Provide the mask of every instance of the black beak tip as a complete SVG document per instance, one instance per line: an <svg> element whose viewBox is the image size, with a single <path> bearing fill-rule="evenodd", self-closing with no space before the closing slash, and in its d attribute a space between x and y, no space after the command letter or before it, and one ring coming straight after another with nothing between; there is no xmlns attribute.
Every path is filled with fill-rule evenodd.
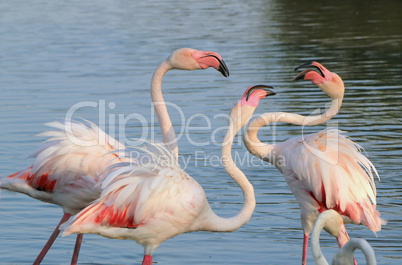
<svg viewBox="0 0 402 265"><path fill-rule="evenodd" d="M310 62L307 62L296 67L294 70L295 71L299 70L301 68L310 67L314 66L313 63L313 61L308 61Z"/></svg>
<svg viewBox="0 0 402 265"><path fill-rule="evenodd" d="M276 92L269 90L267 90L267 92L266 96L273 96L277 94Z"/></svg>
<svg viewBox="0 0 402 265"><path fill-rule="evenodd" d="M229 77L230 74L228 69L224 61L222 60L220 60L220 63L218 71L222 73L221 74L225 77Z"/></svg>
<svg viewBox="0 0 402 265"><path fill-rule="evenodd" d="M311 62L307 62L301 65L300 65L293 70L296 71L302 68L311 67L309 68L314 68L318 71L321 76L325 78L325 76L321 68L314 64L314 61L309 61ZM302 78L298 78L298 76L296 76L296 78L292 80L294 81L300 79ZM303 77L304 79L304 75L302 75Z"/></svg>
<svg viewBox="0 0 402 265"><path fill-rule="evenodd" d="M221 66L218 71L225 77L229 77L229 71L227 69L223 69Z"/></svg>
<svg viewBox="0 0 402 265"><path fill-rule="evenodd" d="M303 73L302 75L298 75L291 80L294 81L303 80L305 75Z"/></svg>
<svg viewBox="0 0 402 265"><path fill-rule="evenodd" d="M224 59L221 59L215 55L209 54L211 55L207 55L203 57L212 57L216 59L219 63L219 66L217 70L225 77L229 77L229 72L228 68L223 60Z"/></svg>
<svg viewBox="0 0 402 265"><path fill-rule="evenodd" d="M266 96L275 95L276 93L268 89L274 89L274 87L267 85L255 85L250 87L249 87L247 91L245 92L246 94L246 100L248 100L252 92L258 89L262 89L266 92Z"/></svg>
<svg viewBox="0 0 402 265"><path fill-rule="evenodd" d="M261 89L265 90L266 94L266 96L272 96L278 94L275 92L270 90L270 89L274 89L274 87L267 85L257 85L252 88L257 89Z"/></svg>

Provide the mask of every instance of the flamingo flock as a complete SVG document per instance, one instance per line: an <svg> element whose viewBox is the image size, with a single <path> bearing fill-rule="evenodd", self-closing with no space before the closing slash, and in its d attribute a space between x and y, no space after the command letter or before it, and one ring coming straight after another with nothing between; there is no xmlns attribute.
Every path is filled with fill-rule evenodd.
<svg viewBox="0 0 402 265"><path fill-rule="evenodd" d="M341 108L345 90L344 82L339 75L330 71L318 62L311 62L298 66L295 71L303 70L293 80L309 80L331 98L331 104L324 114L310 116L281 112L270 112L259 115L251 119L261 99L275 95L270 85L257 85L247 88L229 114L229 124L221 148L221 159L223 168L243 192L242 208L233 217L221 217L212 210L204 190L200 184L181 168L178 162L179 152L177 138L162 93L162 79L169 70L193 70L213 68L228 78L229 71L221 56L215 52L183 48L173 51L155 70L151 82L151 98L162 134L162 143L144 141L140 147L127 147L109 135L92 122L84 120L78 121L51 122L47 124L51 129L41 134L48 139L31 155L33 163L28 167L0 180L0 188L25 194L35 199L61 206L63 214L54 231L32 264L41 264L60 232L65 236L73 233L77 234L71 264L77 264L80 247L85 233L97 234L112 239L131 239L144 247L142 265L152 265L154 251L166 240L183 233L198 231L233 232L250 221L256 205L254 188L232 157L232 147L236 134L245 126L243 142L250 153L262 160L274 165L284 178L299 204L303 234L302 265L307 264L309 237L311 233L312 254L316 264L328 264L321 251L319 243L320 231L324 229L335 238L340 249L331 264L358 264L352 253L357 249L363 250L368 265L376 264L375 253L366 240L354 238L350 239L344 224L363 224L374 232L380 231L385 222L376 208L376 194L375 177L379 178L376 168L367 157L360 152L362 148L337 129L326 129L313 134L297 136L274 145L261 142L258 137L259 129L268 124L283 122L304 126L310 126L326 122L335 116ZM139 154L141 159L130 156L133 151ZM280 163L279 157L284 158L287 163Z"/></svg>

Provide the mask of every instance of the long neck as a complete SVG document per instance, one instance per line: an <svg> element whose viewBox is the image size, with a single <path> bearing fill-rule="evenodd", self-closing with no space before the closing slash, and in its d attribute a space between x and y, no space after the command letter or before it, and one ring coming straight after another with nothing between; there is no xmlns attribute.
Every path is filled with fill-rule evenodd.
<svg viewBox="0 0 402 265"><path fill-rule="evenodd" d="M367 265L377 265L374 251L366 240L358 238L352 238L341 248L335 256L334 259L333 264L335 265L348 264L348 263L352 264L353 262L353 256L356 249L360 249L363 253L365 257Z"/></svg>
<svg viewBox="0 0 402 265"><path fill-rule="evenodd" d="M245 175L236 165L231 154L233 141L238 131L244 126L245 122L237 120L242 115L241 112L237 118L231 115L230 124L222 146L222 156L221 158L223 166L226 171L239 186L242 190L244 198L244 202L243 207L238 214L230 218L223 218L218 216L211 210L208 217L206 230L225 232L228 232L236 230L249 221L255 208L256 202L254 192L254 188ZM252 113L246 113L243 117L251 117ZM250 109L246 112L252 111ZM253 111L256 108L252 108Z"/></svg>
<svg viewBox="0 0 402 265"><path fill-rule="evenodd" d="M163 140L164 144L175 154L176 158L178 157L178 148L176 136L172 124L162 93L162 80L167 71L172 70L172 66L165 59L159 66L155 71L152 78L151 85L151 97L153 104L157 117L162 132Z"/></svg>
<svg viewBox="0 0 402 265"><path fill-rule="evenodd" d="M336 115L341 107L343 98L333 99L330 106L325 113L318 115L305 116L297 114L291 113L282 112L270 113L266 113L259 116L252 120L248 126L244 138L244 142L249 152L258 157L271 163L274 157L270 155L271 151L275 148L275 145L266 144L261 142L258 138L258 132L260 128L270 123L283 122L291 123L291 124L307 126L315 125L326 122Z"/></svg>
<svg viewBox="0 0 402 265"><path fill-rule="evenodd" d="M318 218L315 223L311 236L311 246L312 254L316 264L319 265L328 265L328 263L322 253L319 241L320 239L320 234L325 225L326 221L327 221L326 218Z"/></svg>

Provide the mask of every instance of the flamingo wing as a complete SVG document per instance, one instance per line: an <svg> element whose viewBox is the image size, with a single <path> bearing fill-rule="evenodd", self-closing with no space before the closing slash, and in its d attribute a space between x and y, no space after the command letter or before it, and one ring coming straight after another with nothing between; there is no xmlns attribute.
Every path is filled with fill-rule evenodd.
<svg viewBox="0 0 402 265"><path fill-rule="evenodd" d="M65 123L55 122L48 123L47 125L54 128L39 135L48 137L47 141L37 149L31 157L35 158L32 168L32 174L40 175L52 172L60 172L68 171L77 173L77 175L88 175L95 177L104 171L107 167L111 165L117 156L116 152L121 149L125 149L125 146L107 134L95 124L88 121L84 123L73 121L66 121ZM51 180L56 180L63 177L54 173Z"/></svg>
<svg viewBox="0 0 402 265"><path fill-rule="evenodd" d="M152 228L147 231L158 231L163 234L165 239L185 231L192 222L200 213L206 202L206 196L201 186L178 166L172 152L160 148L157 152L162 150L167 156L162 157L153 150L147 153L151 156L146 165L137 165L137 160L130 163L121 163L111 168L104 178L102 185L103 189L100 198L87 207L78 214L62 228L64 231L63 236L72 233L95 233L114 238L130 238L130 233L113 230L115 234L111 235L108 228L117 228L132 229L142 227ZM136 233L131 239L140 240Z"/></svg>
<svg viewBox="0 0 402 265"><path fill-rule="evenodd" d="M53 122L46 124L53 129L40 134L48 138L31 156L34 160L32 165L26 169L15 173L6 178L1 181L1 188L24 193L30 196L43 201L57 204L59 205L68 204L77 210L84 207L90 202L98 198L100 192L100 188L95 188L99 180L99 175L111 165L122 161L115 152L125 147L123 145L108 135L96 125L88 121L84 123L75 121L66 121L65 123L57 122Z"/></svg>
<svg viewBox="0 0 402 265"><path fill-rule="evenodd" d="M362 148L342 134L342 132L336 129L326 129L318 133L292 139L291 146L286 152L287 164L282 170L289 183L296 180L299 186L293 185L293 192L297 189L296 193L304 193L314 199L317 208L319 212L329 209L334 209L343 215L348 217L355 223L362 223L374 231L380 231L382 221L376 208L376 189L374 179L374 175L378 176L377 171L372 163L361 152Z"/></svg>

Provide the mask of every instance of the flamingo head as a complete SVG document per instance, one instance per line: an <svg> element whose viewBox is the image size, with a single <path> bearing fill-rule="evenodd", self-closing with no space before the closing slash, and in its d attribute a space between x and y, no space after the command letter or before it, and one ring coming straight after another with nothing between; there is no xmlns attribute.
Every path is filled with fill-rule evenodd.
<svg viewBox="0 0 402 265"><path fill-rule="evenodd" d="M229 71L225 63L222 58L218 53L207 51L201 51L189 48L182 48L177 50L172 53L168 60L174 69L189 70L206 69L212 67L218 71L222 73L223 76L228 77L229 75Z"/></svg>
<svg viewBox="0 0 402 265"><path fill-rule="evenodd" d="M330 209L323 212L321 214L325 220L324 230L331 235L336 238L338 243L339 247L342 247L348 240L349 242L349 237L346 230L342 216L339 213L334 210Z"/></svg>
<svg viewBox="0 0 402 265"><path fill-rule="evenodd" d="M295 71L299 70L299 69L308 67L311 69L307 69L299 73L292 81L301 80L310 80L314 84L320 87L327 95L333 99L343 98L344 93L345 89L343 81L340 76L335 73L331 72L327 69L321 64L313 61L314 62L309 62L301 65L295 68Z"/></svg>
<svg viewBox="0 0 402 265"><path fill-rule="evenodd" d="M268 89L275 89L271 86L263 85L257 85L249 87L245 92L244 92L242 97L239 102L240 106L247 105L254 107L257 107L259 103L260 99L265 98L265 97L275 95L276 93Z"/></svg>
<svg viewBox="0 0 402 265"><path fill-rule="evenodd" d="M230 114L232 120L239 128L243 127L253 114L255 110L259 103L260 99L277 94L269 89L273 89L273 86L259 85L255 85L257 86L252 86L247 89L243 94L241 98L237 104L233 108Z"/></svg>

